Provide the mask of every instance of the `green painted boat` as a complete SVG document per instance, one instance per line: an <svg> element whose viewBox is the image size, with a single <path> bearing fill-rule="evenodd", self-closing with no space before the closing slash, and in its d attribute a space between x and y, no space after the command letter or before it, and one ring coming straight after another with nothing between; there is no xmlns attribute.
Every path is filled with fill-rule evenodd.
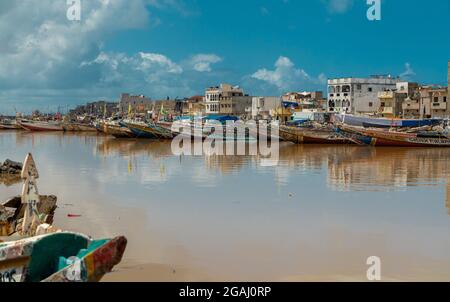
<svg viewBox="0 0 450 302"><path fill-rule="evenodd" d="M70 232L59 232L8 242L0 242L0 282L97 282L116 265L120 263L127 244L126 238L122 236L111 239L93 240L87 236Z"/></svg>

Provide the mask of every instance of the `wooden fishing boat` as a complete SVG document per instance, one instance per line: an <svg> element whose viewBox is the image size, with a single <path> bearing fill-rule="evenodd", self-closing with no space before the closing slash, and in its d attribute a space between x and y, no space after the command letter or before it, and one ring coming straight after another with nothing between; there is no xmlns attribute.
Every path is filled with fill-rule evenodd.
<svg viewBox="0 0 450 302"><path fill-rule="evenodd" d="M369 129L344 126L340 125L339 128L348 133L352 133L366 138L366 140L370 145L377 146L413 147L450 147L450 138L443 134L432 132L419 132L415 133L411 132L389 131L376 129Z"/></svg>
<svg viewBox="0 0 450 302"><path fill-rule="evenodd" d="M149 127L147 123L141 122L121 121L119 125L124 126L131 130L134 135L138 138L155 139L160 139L165 137L160 133L151 127Z"/></svg>
<svg viewBox="0 0 450 302"><path fill-rule="evenodd" d="M62 131L64 130L62 124L62 123L55 121L50 121L46 122L42 121L27 121L23 120L16 123L26 130L31 131Z"/></svg>
<svg viewBox="0 0 450 302"><path fill-rule="evenodd" d="M88 124L78 123L64 123L62 126L64 131L73 132L96 132L97 130L97 128L92 125Z"/></svg>
<svg viewBox="0 0 450 302"><path fill-rule="evenodd" d="M85 235L68 232L58 232L9 242L0 242L0 282L97 282L116 265L121 262L127 243L126 237L120 236L112 239L94 240Z"/></svg>
<svg viewBox="0 0 450 302"><path fill-rule="evenodd" d="M381 118L365 116L360 116L348 114L336 114L335 118L337 122L344 123L351 126L371 128L381 128L404 127L413 127L434 126L439 124L443 121L440 119L413 119Z"/></svg>
<svg viewBox="0 0 450 302"><path fill-rule="evenodd" d="M105 127L105 132L106 134L114 136L116 138L135 138L136 136L129 128L120 126L121 125L105 124L104 129Z"/></svg>
<svg viewBox="0 0 450 302"><path fill-rule="evenodd" d="M279 126L279 135L283 140L293 142L299 144L353 144L354 142L340 135L333 130L325 127L321 128L304 128L292 126Z"/></svg>
<svg viewBox="0 0 450 302"><path fill-rule="evenodd" d="M0 122L0 130L18 130L23 128L15 122L17 121L8 120L4 120Z"/></svg>

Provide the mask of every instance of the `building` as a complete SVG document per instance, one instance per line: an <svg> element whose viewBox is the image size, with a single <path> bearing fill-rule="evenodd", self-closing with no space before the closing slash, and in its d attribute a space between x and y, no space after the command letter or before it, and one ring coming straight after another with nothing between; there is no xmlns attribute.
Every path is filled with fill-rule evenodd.
<svg viewBox="0 0 450 302"><path fill-rule="evenodd" d="M224 115L232 115L236 116L249 115L251 114L252 101L252 97L248 96L234 96L232 97L224 97L220 100L219 105L219 114Z"/></svg>
<svg viewBox="0 0 450 302"><path fill-rule="evenodd" d="M448 83L447 87L448 91L446 92L448 92L447 97L447 101L449 101L450 99L450 61L448 61Z"/></svg>
<svg viewBox="0 0 450 302"><path fill-rule="evenodd" d="M392 90L396 89L396 84L401 80L392 78L391 76L373 76L369 78L346 78L332 79L328 80L328 112L340 112L368 114L376 113L379 109L380 105L380 101L378 98L378 93L384 91Z"/></svg>
<svg viewBox="0 0 450 302"><path fill-rule="evenodd" d="M182 113L183 115L194 116L201 116L205 113L204 96L193 96L189 98L184 100L183 105Z"/></svg>
<svg viewBox="0 0 450 302"><path fill-rule="evenodd" d="M131 95L127 93L123 93L121 96L119 103L119 111L122 115L126 115L128 112L131 107L131 109L132 113L143 114L147 114L147 112L152 110L154 103L150 98L147 98L143 95Z"/></svg>
<svg viewBox="0 0 450 302"><path fill-rule="evenodd" d="M419 87L417 83L409 82L398 82L396 85L396 89L378 92L378 97L380 104L378 115L385 117L400 117L404 115L404 109L403 105L407 99L408 100L411 101L418 98L418 89ZM412 102L409 103L412 104Z"/></svg>
<svg viewBox="0 0 450 302"><path fill-rule="evenodd" d="M220 86L208 88L205 93L205 97L204 101L206 114L216 114L243 115L248 113L251 109L251 105L252 101L250 96L244 95L244 91L240 87L236 86L232 86L228 84L221 84Z"/></svg>
<svg viewBox="0 0 450 302"><path fill-rule="evenodd" d="M69 115L74 117L77 116L89 115L92 116L112 116L118 112L118 103L114 102L100 101L92 102L83 105L78 106L74 109L69 111Z"/></svg>
<svg viewBox="0 0 450 302"><path fill-rule="evenodd" d="M153 113L157 115L165 115L178 116L183 114L183 108L185 100L171 100L167 99L165 100L158 100L154 102L154 104L149 112Z"/></svg>
<svg viewBox="0 0 450 302"><path fill-rule="evenodd" d="M326 100L323 97L323 91L316 91L310 92L304 91L306 92L291 92L286 94L282 96L283 101L292 102L298 102L300 109L314 110L318 109L319 110L326 109L326 105L324 108L324 104L326 104Z"/></svg>
<svg viewBox="0 0 450 302"><path fill-rule="evenodd" d="M421 101L422 106L424 115L418 115L421 117L441 118L445 118L449 116L449 109L447 100L448 94L447 87L437 86L423 86L419 88ZM424 108L426 106L429 108ZM422 111L419 112L422 113Z"/></svg>
<svg viewBox="0 0 450 302"><path fill-rule="evenodd" d="M252 101L251 116L254 119L270 119L275 111L276 110L282 106L282 99L283 98L279 97L267 96L269 97L252 97Z"/></svg>

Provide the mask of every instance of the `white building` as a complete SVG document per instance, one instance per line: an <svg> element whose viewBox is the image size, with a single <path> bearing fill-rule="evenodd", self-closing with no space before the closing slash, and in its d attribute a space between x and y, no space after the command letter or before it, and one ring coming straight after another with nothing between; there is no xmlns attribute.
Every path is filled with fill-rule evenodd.
<svg viewBox="0 0 450 302"><path fill-rule="evenodd" d="M252 99L252 103L251 114L253 119L259 118L260 119L267 119L271 118L272 112L276 110L282 106L282 98L280 97L274 97L268 96L270 97L253 97Z"/></svg>
<svg viewBox="0 0 450 302"><path fill-rule="evenodd" d="M401 79L395 79L389 76L374 76L370 78L348 78L332 79L328 80L328 111L340 113L344 112L351 113L373 113L377 112L380 106L380 101L378 97L379 92L396 89L396 85Z"/></svg>
<svg viewBox="0 0 450 302"><path fill-rule="evenodd" d="M220 86L207 88L205 92L205 114L220 114L220 105L221 101L228 100L228 101L232 99L232 97L237 97L244 96L243 90L237 86L234 87L228 84L220 84Z"/></svg>

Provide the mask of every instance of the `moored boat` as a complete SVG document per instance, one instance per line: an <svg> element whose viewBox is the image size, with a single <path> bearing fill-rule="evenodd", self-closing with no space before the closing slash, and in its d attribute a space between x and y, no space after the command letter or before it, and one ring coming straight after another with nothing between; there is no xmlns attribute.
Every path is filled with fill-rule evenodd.
<svg viewBox="0 0 450 302"><path fill-rule="evenodd" d="M0 130L16 130L21 129L23 128L19 125L17 123L15 120L3 120L1 121L0 122Z"/></svg>
<svg viewBox="0 0 450 302"><path fill-rule="evenodd" d="M364 137L369 144L375 146L405 147L450 147L450 138L444 134L433 132L409 132L391 131L376 129L369 129L345 126L339 126L339 128L348 133L352 133L360 137Z"/></svg>
<svg viewBox="0 0 450 302"><path fill-rule="evenodd" d="M306 128L291 126L283 126L285 125L279 127L279 135L283 140L293 142L299 144L353 144L354 142L340 135L333 130L326 127L318 128Z"/></svg>
<svg viewBox="0 0 450 302"><path fill-rule="evenodd" d="M381 118L365 116L360 116L349 114L336 114L335 117L336 121L347 125L361 127L383 128L402 127L413 127L434 126L439 124L443 121L440 119L403 119L391 118L393 119L385 118Z"/></svg>
<svg viewBox="0 0 450 302"><path fill-rule="evenodd" d="M106 134L114 136L116 138L135 138L136 136L131 130L126 127L125 127L118 125L109 124L105 124L104 126L105 132Z"/></svg>
<svg viewBox="0 0 450 302"><path fill-rule="evenodd" d="M17 122L20 126L26 130L31 131L62 131L64 130L62 124L62 123L55 121L28 121L22 120Z"/></svg>
<svg viewBox="0 0 450 302"><path fill-rule="evenodd" d="M85 235L68 232L59 232L22 239L16 241L0 243L0 282L97 282L116 265L120 263L127 244L126 237L120 236L112 239L94 240Z"/></svg>
<svg viewBox="0 0 450 302"><path fill-rule="evenodd" d="M96 132L97 130L97 128L92 125L83 123L78 123L68 122L70 123L66 123L62 124L63 129L64 131L79 132Z"/></svg>
<svg viewBox="0 0 450 302"><path fill-rule="evenodd" d="M156 131L152 128L148 126L148 124L144 122L126 121L122 121L118 124L127 128L138 138L152 139L156 139L163 138L163 136L161 135Z"/></svg>

